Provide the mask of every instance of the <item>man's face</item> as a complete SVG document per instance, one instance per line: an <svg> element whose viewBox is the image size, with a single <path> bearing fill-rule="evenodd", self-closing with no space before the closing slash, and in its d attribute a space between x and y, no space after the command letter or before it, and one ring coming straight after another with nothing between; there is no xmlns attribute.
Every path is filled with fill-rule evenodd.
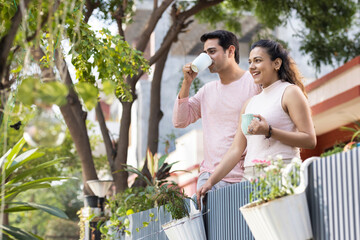
<svg viewBox="0 0 360 240"><path fill-rule="evenodd" d="M217 73L223 69L226 65L228 60L227 55L227 53L228 49L225 53L223 49L218 43L218 39L209 39L205 41L204 46L204 52L208 54L213 61L213 62L209 67L210 72L215 73Z"/></svg>

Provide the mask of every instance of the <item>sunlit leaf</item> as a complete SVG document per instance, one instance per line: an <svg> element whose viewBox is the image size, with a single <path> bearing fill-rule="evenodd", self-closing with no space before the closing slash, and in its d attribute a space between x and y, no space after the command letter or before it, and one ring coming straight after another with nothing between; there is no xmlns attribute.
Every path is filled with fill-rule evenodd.
<svg viewBox="0 0 360 240"><path fill-rule="evenodd" d="M59 106L66 104L66 98L68 94L68 89L66 85L60 82L56 81L52 81L50 82L46 82L42 84L41 83L41 88L39 90L39 97L43 103L51 104L55 104Z"/></svg>
<svg viewBox="0 0 360 240"><path fill-rule="evenodd" d="M134 213L133 209L130 209L126 211L126 215L130 215Z"/></svg>
<svg viewBox="0 0 360 240"><path fill-rule="evenodd" d="M80 82L75 85L75 88L77 92L82 99L88 111L94 108L97 104L98 100L98 96L99 92L97 88L92 84L85 82Z"/></svg>
<svg viewBox="0 0 360 240"><path fill-rule="evenodd" d="M109 81L105 81L101 84L103 85L103 89L102 89L105 94L108 95L114 94L116 89L116 85L113 81L107 80Z"/></svg>

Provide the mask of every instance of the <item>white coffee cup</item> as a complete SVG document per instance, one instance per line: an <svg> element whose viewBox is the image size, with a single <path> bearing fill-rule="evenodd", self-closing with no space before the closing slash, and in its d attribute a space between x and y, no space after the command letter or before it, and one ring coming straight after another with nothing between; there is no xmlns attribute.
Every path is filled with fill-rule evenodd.
<svg viewBox="0 0 360 240"><path fill-rule="evenodd" d="M199 72L204 70L212 64L212 60L209 55L205 53L201 53L198 57L197 56L191 64L191 69L195 72Z"/></svg>

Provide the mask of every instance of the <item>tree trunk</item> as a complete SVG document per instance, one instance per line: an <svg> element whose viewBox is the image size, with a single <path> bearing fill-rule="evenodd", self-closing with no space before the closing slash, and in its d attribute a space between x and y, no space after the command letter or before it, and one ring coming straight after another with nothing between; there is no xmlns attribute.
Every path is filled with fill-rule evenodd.
<svg viewBox="0 0 360 240"><path fill-rule="evenodd" d="M106 153L110 168L110 171L113 172L117 169L114 168L114 162L116 155L116 150L113 142L110 137L108 128L107 128L105 119L101 106L100 102L98 102L98 103L95 110L96 110L96 115L100 128L102 134L105 147Z"/></svg>
<svg viewBox="0 0 360 240"><path fill-rule="evenodd" d="M131 109L133 102L122 102L122 113L120 129L119 138L117 145L117 153L114 164L114 168L118 171L115 173L113 173L113 176L116 188L117 193L121 192L128 188L127 180L128 176L128 172L124 171L124 166L127 162L128 149L129 141L129 132L131 120Z"/></svg>
<svg viewBox="0 0 360 240"><path fill-rule="evenodd" d="M82 169L82 174L84 186L83 190L85 195L91 195L93 194L90 188L86 182L89 180L96 180L98 179L93 160L92 155L91 148L86 126L86 121L87 113L82 110L82 106L72 86L72 80L66 64L61 54L56 50L56 66L59 71L61 78L69 88L68 100L66 104L60 107L60 109L75 145L78 154L81 161Z"/></svg>
<svg viewBox="0 0 360 240"><path fill-rule="evenodd" d="M66 64L58 50L56 50L55 53L57 61L55 63L58 70L59 70L60 76L63 81L69 88L69 93L66 104L60 107L60 110L70 133L81 161L84 187L83 191L85 195L93 195L93 193L86 183L87 180L94 180L98 179L93 161L89 139L86 126L86 118L87 114L82 110L82 106L77 95L72 87L72 80ZM47 68L40 64L43 79L55 79L54 70L51 68ZM44 52L39 48L37 49L32 49L32 54L39 63L40 59L44 56Z"/></svg>
<svg viewBox="0 0 360 240"><path fill-rule="evenodd" d="M161 110L161 84L162 76L165 65L170 48L169 47L162 57L157 61L151 86L150 112L149 119L147 145L153 155L158 151L159 136L159 123L163 116L163 112Z"/></svg>
<svg viewBox="0 0 360 240"><path fill-rule="evenodd" d="M93 161L89 139L85 122L86 118L85 113L81 110L81 105L79 101L72 103L68 103L60 108L60 109L70 133L73 140L81 162L82 168L82 174L84 186L83 190L85 195L93 195L92 191L86 182L89 180L94 180L98 179L97 175ZM74 116L73 109L80 109L78 112L79 115L84 115L80 118L84 119L81 121L76 121Z"/></svg>

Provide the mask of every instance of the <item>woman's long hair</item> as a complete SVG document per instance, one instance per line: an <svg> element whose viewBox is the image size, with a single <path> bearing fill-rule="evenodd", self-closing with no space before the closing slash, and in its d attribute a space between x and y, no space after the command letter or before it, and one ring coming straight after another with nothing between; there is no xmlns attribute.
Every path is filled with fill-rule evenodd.
<svg viewBox="0 0 360 240"><path fill-rule="evenodd" d="M307 98L307 96L304 85L302 81L303 78L298 69L297 65L289 55L288 51L278 42L271 40L260 40L252 44L251 50L257 47L265 48L272 61L273 61L279 57L282 61L281 67L278 71L278 76L281 80L297 85L302 91Z"/></svg>

